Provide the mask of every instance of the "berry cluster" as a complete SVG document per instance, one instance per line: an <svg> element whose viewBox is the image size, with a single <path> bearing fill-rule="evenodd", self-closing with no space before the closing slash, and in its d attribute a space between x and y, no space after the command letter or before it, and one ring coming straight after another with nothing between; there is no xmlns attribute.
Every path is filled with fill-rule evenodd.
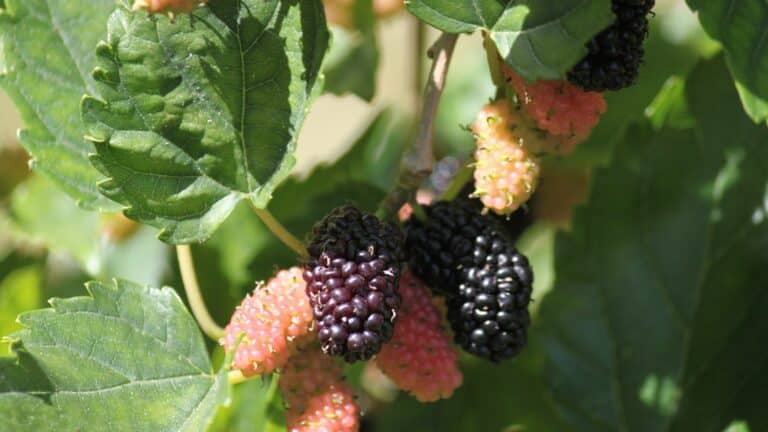
<svg viewBox="0 0 768 432"><path fill-rule="evenodd" d="M304 278L307 283L307 291L318 328L318 335L325 353L342 357L349 362L369 359L381 350L381 345L392 337L396 312L400 305L400 297L397 290L402 258L402 235L396 227L350 206L344 206L336 209L315 225L312 239L308 247L309 259L305 265Z"/></svg>
<svg viewBox="0 0 768 432"><path fill-rule="evenodd" d="M427 215L426 221L408 221L406 246L412 271L448 297L448 318L454 333L455 341L470 353L495 361L514 357L525 344L530 319L527 309L531 297L533 278L533 273L526 258L513 247L510 241L492 219L473 210L471 206L461 202L438 202L424 209Z"/></svg>
<svg viewBox="0 0 768 432"><path fill-rule="evenodd" d="M443 328L440 313L434 305L428 287L408 272L401 277L400 290L403 302L392 340L384 345L375 362L382 371L396 383L399 388L411 392L420 402L428 402L450 397L454 390L461 385L463 378L457 364L457 354L451 345L449 336Z"/></svg>
<svg viewBox="0 0 768 432"><path fill-rule="evenodd" d="M295 355L285 368L280 378L279 386L286 405L287 432L313 432L317 431L340 432L353 432L359 429L358 419L359 415L352 390L346 384L340 367L333 359L323 354L319 347L314 345Z"/></svg>
<svg viewBox="0 0 768 432"><path fill-rule="evenodd" d="M654 5L654 0L612 0L612 9L617 19L612 25L600 33L587 44L588 53L568 74L568 80L575 85L587 91L594 91L619 90L633 84L637 77L644 55L643 45L648 33L648 16Z"/></svg>
<svg viewBox="0 0 768 432"><path fill-rule="evenodd" d="M518 113L511 111L506 100L502 99L492 104L487 105L481 110L472 126L477 142L475 154L476 165L474 175L476 189L474 195L480 198L484 205L499 214L508 214L516 210L529 199L537 186L540 169L538 158L531 151L537 147L538 138L525 127L520 127L521 119Z"/></svg>
<svg viewBox="0 0 768 432"><path fill-rule="evenodd" d="M566 81L546 80L527 83L521 77L508 67L503 67L504 74L508 82L512 84L520 104L527 114L535 123L536 127L548 134L547 139L540 140L543 144L542 150L552 153L567 154L571 152L577 144L584 141L595 126L607 107L602 93L585 91Z"/></svg>
<svg viewBox="0 0 768 432"><path fill-rule="evenodd" d="M301 268L295 267L288 270L281 271L265 285L256 288L252 295L247 296L236 310L225 330L221 343L228 352L238 346L234 356L233 366L247 376L269 373L284 366L290 355L296 348L301 337L309 333L313 323L312 311L306 293ZM239 347L237 343L242 335Z"/></svg>

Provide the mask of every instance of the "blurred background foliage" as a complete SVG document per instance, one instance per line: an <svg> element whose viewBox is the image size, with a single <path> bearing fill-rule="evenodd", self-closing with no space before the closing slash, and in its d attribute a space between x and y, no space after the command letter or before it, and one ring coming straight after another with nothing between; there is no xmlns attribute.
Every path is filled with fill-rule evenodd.
<svg viewBox="0 0 768 432"><path fill-rule="evenodd" d="M717 43L708 38L684 1L659 0L640 78L635 87L607 95L608 110L589 139L571 156L546 160L541 188L531 205L536 221L518 243L534 264L536 276L533 328L529 346L518 360L497 366L463 356L464 384L451 399L425 406L369 377L361 366L349 367L349 379L358 386L366 431L521 431L609 430L768 431L767 396L768 357L765 349L742 350L747 344L758 342L766 329L766 273L758 264L768 249L762 219L768 211L765 184L767 131L749 122L738 100ZM373 211L395 180L402 149L414 124L414 19L404 12L376 21L373 2L359 1L347 26L333 28L336 43L326 67L328 93L317 101L301 134L295 175L278 188L268 209L295 234L305 238L314 222L334 207L349 201ZM84 294L83 282L90 279L126 278L141 283L182 287L173 250L155 238L156 232L116 214L100 214L79 209L74 201L39 174L29 173L27 156L13 137L21 121L6 97L0 98L0 334L16 331L15 317L23 311L46 306L46 299ZM253 284L298 261L242 204L207 243L192 247L204 296L215 319L223 324ZM468 158L475 142L466 127L494 92L478 35L461 37L437 120L437 153L449 173ZM221 412L214 426L215 431L262 431L270 404L270 382L256 380L236 387L233 405ZM670 284L672 303L680 308L679 322L658 312L662 300L643 297L657 283ZM686 253L697 247L741 251L707 268ZM734 353L752 352L752 362L708 352L706 334ZM742 302L687 279L705 276L730 287ZM733 225L753 221L735 249L725 236L743 230ZM726 304L751 326L718 315L717 304ZM701 296L712 302L711 310L686 309ZM587 249L606 262L586 263L583 249ZM684 338L700 359L676 346ZM701 292L685 291L693 283Z"/></svg>

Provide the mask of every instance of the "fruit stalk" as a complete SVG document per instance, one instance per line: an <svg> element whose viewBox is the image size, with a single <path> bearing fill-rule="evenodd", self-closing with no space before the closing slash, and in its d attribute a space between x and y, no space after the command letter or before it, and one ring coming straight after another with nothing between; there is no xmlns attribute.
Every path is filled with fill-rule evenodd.
<svg viewBox="0 0 768 432"><path fill-rule="evenodd" d="M176 248L180 271L187 298L192 312L202 331L211 339L217 341L224 335L224 330L219 326L215 322L208 311L201 293L195 270L190 245L177 245Z"/></svg>

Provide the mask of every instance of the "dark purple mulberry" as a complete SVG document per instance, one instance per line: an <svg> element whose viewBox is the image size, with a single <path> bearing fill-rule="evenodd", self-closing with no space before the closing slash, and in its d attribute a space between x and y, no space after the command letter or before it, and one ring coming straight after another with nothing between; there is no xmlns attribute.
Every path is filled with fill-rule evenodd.
<svg viewBox="0 0 768 432"><path fill-rule="evenodd" d="M380 351L381 345L392 338L394 323L401 300L397 290L401 271L403 237L398 228L350 206L345 206L336 209L315 225L312 239L308 247L309 258L305 265L304 276L323 351L327 354L343 357L348 362L368 359Z"/></svg>
<svg viewBox="0 0 768 432"><path fill-rule="evenodd" d="M612 0L612 7L616 20L611 26L601 32L587 44L588 53L580 62L576 64L568 74L568 80L573 84L587 91L600 92L608 90L619 90L634 84L644 57L643 43L647 37L649 28L648 15L654 5L654 0Z"/></svg>

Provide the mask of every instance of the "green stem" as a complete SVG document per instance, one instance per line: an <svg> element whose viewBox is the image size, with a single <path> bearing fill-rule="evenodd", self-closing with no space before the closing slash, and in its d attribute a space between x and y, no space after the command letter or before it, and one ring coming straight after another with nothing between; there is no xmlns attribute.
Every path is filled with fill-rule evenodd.
<svg viewBox="0 0 768 432"><path fill-rule="evenodd" d="M486 55L489 68L493 83L497 88L497 98L503 98L508 85L503 73L503 64L496 47L494 43L490 38L487 32L483 32L483 45Z"/></svg>
<svg viewBox="0 0 768 432"><path fill-rule="evenodd" d="M256 214L272 233L288 247L302 257L307 257L307 252L303 243L285 228L268 210L258 208L251 204L252 209Z"/></svg>
<svg viewBox="0 0 768 432"><path fill-rule="evenodd" d="M217 341L224 335L224 330L218 326L209 313L207 309L201 293L195 270L191 249L190 245L178 245L176 248L180 271L187 298L192 312L202 331L210 338Z"/></svg>

